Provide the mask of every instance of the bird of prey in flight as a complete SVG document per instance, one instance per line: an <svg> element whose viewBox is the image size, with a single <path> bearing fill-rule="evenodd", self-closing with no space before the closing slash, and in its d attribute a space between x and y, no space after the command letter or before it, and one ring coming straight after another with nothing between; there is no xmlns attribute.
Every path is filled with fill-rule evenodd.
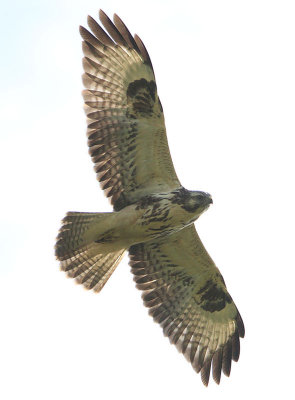
<svg viewBox="0 0 295 400"><path fill-rule="evenodd" d="M91 33L82 26L80 32L83 39L84 97L88 128L87 133L89 150L100 185L113 206L113 212L96 213L70 212L64 218L56 241L56 254L62 270L89 289L99 292L107 281L121 260L125 251L129 252L131 270L138 289L142 290L143 301L153 319L160 324L164 332L190 362L196 372L201 372L201 380L207 387L211 370L216 383L220 383L221 371L229 377L232 360L237 361L240 353L240 337L244 337L244 326L240 315L226 287L223 277L204 247L195 229L194 222L212 203L212 197L206 192L186 190L181 184L174 169L168 146L162 105L158 96L153 67L148 53L141 39L136 35L132 36L122 20L115 14L112 22L104 12L99 11L101 26L93 18L87 17Z"/></svg>

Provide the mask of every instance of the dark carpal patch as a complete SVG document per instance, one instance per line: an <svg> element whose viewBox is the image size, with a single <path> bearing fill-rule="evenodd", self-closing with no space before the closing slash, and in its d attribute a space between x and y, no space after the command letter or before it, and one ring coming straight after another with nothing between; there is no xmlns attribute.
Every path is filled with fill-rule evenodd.
<svg viewBox="0 0 295 400"><path fill-rule="evenodd" d="M139 80L136 80L130 83L127 90L127 96L131 97L135 97L138 93L140 89L146 89L150 96L152 97L153 101L155 101L156 86L155 81L153 81L147 82L147 80L143 78Z"/></svg>
<svg viewBox="0 0 295 400"><path fill-rule="evenodd" d="M128 116L131 118L135 118L139 114L147 116L152 116L153 110L156 98L156 85L153 80L149 82L143 78L142 79L131 82L128 87L127 91L128 103L132 111L128 111Z"/></svg>
<svg viewBox="0 0 295 400"><path fill-rule="evenodd" d="M214 283L212 281L208 281L205 286L200 289L197 294L201 295L199 306L206 311L213 312L222 310L226 305L232 303L232 299L229 294L224 291L223 288L219 287Z"/></svg>

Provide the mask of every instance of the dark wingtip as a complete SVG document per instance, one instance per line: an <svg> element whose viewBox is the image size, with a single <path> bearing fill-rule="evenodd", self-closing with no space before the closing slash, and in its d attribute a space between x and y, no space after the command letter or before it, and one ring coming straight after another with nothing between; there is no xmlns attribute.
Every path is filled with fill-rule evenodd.
<svg viewBox="0 0 295 400"><path fill-rule="evenodd" d="M225 345L223 349L222 368L223 374L229 377L230 375L231 370L232 352L232 342L230 339Z"/></svg>
<svg viewBox="0 0 295 400"><path fill-rule="evenodd" d="M204 363L202 370L201 368L201 379L203 384L207 387L209 382L211 366L211 358Z"/></svg>
<svg viewBox="0 0 295 400"><path fill-rule="evenodd" d="M107 14L101 9L99 9L99 12L98 12L100 20L104 18L108 18Z"/></svg>
<svg viewBox="0 0 295 400"><path fill-rule="evenodd" d="M79 27L79 32L82 38L83 38L84 40L83 35L86 29L81 25Z"/></svg>
<svg viewBox="0 0 295 400"><path fill-rule="evenodd" d="M239 336L243 338L245 335L245 327L241 316L239 312L238 314L237 319L237 325L239 333Z"/></svg>
<svg viewBox="0 0 295 400"><path fill-rule="evenodd" d="M121 19L117 14L114 14L113 19L115 25L126 42L129 46L129 47L135 49L140 55L140 51L133 37L128 29L124 23Z"/></svg>
<svg viewBox="0 0 295 400"><path fill-rule="evenodd" d="M107 15L101 9L99 12L99 17L102 24L107 32L114 41L116 43L119 45L128 47L128 46L125 40L117 28Z"/></svg>
<svg viewBox="0 0 295 400"><path fill-rule="evenodd" d="M239 334L237 330L236 330L232 338L232 358L234 361L238 361L240 353L240 345Z"/></svg>
<svg viewBox="0 0 295 400"><path fill-rule="evenodd" d="M113 40L112 40L102 28L95 20L95 19L88 15L87 20L88 25L95 36L101 43L107 46L113 46L114 44Z"/></svg>
<svg viewBox="0 0 295 400"><path fill-rule="evenodd" d="M212 369L213 373L213 377L214 381L218 384L220 384L221 374L222 365L223 349L221 348L214 354L213 359L213 367Z"/></svg>

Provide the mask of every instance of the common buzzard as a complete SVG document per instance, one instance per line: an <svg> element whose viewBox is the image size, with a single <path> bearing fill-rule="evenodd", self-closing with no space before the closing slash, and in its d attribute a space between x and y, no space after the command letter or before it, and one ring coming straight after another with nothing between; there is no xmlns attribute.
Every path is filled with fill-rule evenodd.
<svg viewBox="0 0 295 400"><path fill-rule="evenodd" d="M81 26L80 31L83 40L84 96L88 127L87 131L89 151L93 161L98 181L113 205L114 213L87 213L69 212L63 220L56 244L56 256L60 261L61 269L89 289L100 291L122 258L125 251L129 252L131 269L137 288L143 291L143 300L154 320L162 326L164 332L191 363L194 369L201 374L203 384L208 385L211 367L214 381L220 383L221 371L229 377L232 360L237 361L240 353L240 337L244 337L244 326L240 315L227 289L222 276L204 247L195 229L194 222L213 202L209 193L187 190L182 186L175 172L168 146L162 106L158 96L153 67L148 53L142 41L137 35L133 37L119 17L114 15L113 23L101 10L99 16L104 29L92 18L87 18L91 33Z"/></svg>

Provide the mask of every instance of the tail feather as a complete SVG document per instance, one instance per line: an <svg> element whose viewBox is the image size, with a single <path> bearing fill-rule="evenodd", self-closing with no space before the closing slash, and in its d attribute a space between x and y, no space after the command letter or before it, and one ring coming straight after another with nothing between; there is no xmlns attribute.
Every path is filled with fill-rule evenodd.
<svg viewBox="0 0 295 400"><path fill-rule="evenodd" d="M103 287L119 263L126 249L122 249L107 253L101 253L101 246L95 242L98 234L108 229L108 223L107 219L111 213L83 213L69 212L63 220L62 226L58 235L55 249L57 258L60 260L60 268L67 273L68 277L75 278L77 283L83 284L85 288L99 292Z"/></svg>
<svg viewBox="0 0 295 400"><path fill-rule="evenodd" d="M92 289L97 292L101 290L123 257L125 249L107 254L98 254L95 256L87 258L87 251L80 255L76 255L74 260L65 260L61 261L61 269L65 271L69 277L75 278L77 283L82 284L88 289Z"/></svg>
<svg viewBox="0 0 295 400"><path fill-rule="evenodd" d="M89 245L93 243L100 230L105 230L104 225L111 213L94 213L72 212L68 212L62 221L62 225L59 232L55 248L55 254L59 260L65 260L76 255L80 255L83 250L85 251L89 250Z"/></svg>

